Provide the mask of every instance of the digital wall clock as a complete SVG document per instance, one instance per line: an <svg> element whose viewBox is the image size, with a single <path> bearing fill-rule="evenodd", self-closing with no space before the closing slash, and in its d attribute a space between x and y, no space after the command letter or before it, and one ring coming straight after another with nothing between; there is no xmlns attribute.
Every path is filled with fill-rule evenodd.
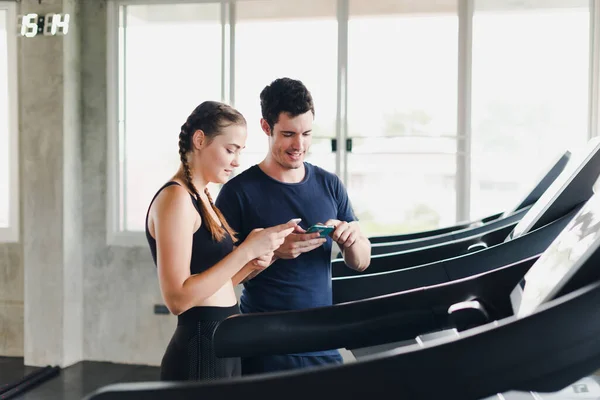
<svg viewBox="0 0 600 400"><path fill-rule="evenodd" d="M68 33L70 16L69 14L59 14L51 13L43 15L39 15L34 13L23 15L18 17L18 34L25 37L34 37L38 35L52 36L59 35L65 35Z"/></svg>

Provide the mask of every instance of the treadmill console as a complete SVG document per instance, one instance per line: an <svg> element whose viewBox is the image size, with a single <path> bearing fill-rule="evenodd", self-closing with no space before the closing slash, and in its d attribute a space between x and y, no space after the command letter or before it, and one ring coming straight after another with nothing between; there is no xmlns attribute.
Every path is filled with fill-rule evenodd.
<svg viewBox="0 0 600 400"><path fill-rule="evenodd" d="M525 316L531 313L541 304L555 297L565 286L577 276L580 281L585 280L587 276L596 276L598 268L586 262L600 245L600 195L595 194L574 217L567 226L529 270L519 284L511 293L511 302L516 316ZM586 264L586 269L582 268Z"/></svg>

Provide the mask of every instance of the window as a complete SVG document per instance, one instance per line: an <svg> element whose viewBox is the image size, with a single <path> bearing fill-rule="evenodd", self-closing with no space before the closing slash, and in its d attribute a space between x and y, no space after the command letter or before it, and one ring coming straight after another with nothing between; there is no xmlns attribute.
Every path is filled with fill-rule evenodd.
<svg viewBox="0 0 600 400"><path fill-rule="evenodd" d="M4 88L0 92L0 242L13 242L19 240L18 222L19 218L19 212L18 157L17 89L16 44L17 31L16 24L16 11L14 2L0 2L0 88Z"/></svg>
<svg viewBox="0 0 600 400"><path fill-rule="evenodd" d="M425 230L454 224L459 219L484 217L510 208L539 178L544 169L566 149L577 150L597 128L598 88L590 91L590 67L598 69L600 33L591 26L588 0L530 0L515 2L492 0L304 0L180 0L180 5L161 0L115 0L108 2L110 23L109 35L109 182L108 233L111 244L146 244L142 234L148 204L157 189L175 173L179 164L177 143L180 127L198 103L211 98L233 104L248 120L248 137L237 174L265 158L268 140L260 126L260 91L274 79L286 76L302 80L313 94L315 109L313 140L307 160L337 174L343 180L366 235L381 235ZM210 188L215 198L219 187Z"/></svg>
<svg viewBox="0 0 600 400"><path fill-rule="evenodd" d="M259 95L263 88L276 78L287 77L301 80L311 92L315 106L315 117L312 136L312 145L306 160L335 173L335 155L331 149L331 140L336 133L337 47L336 0L314 0L298 2L281 0L254 0L237 2L235 36L235 105L248 120L248 139L237 173L261 161L265 156L268 148L267 139L260 126L261 111Z"/></svg>
<svg viewBox="0 0 600 400"><path fill-rule="evenodd" d="M350 0L348 31L348 136L352 138L352 150L347 160L348 176L347 187L357 215L366 234L378 235L425 230L455 222L456 196L455 184L456 170L456 132L458 32L457 4L452 1L437 3L414 1L391 2L367 0Z"/></svg>
<svg viewBox="0 0 600 400"><path fill-rule="evenodd" d="M151 199L160 186L175 174L179 165L178 140L180 129L193 109L204 100L222 100L222 46L221 3L196 4L140 5L121 5L118 9L118 57L112 68L117 71L118 85L118 95L111 98L116 101L117 117L112 119L118 140L109 151L118 154L118 159L111 163L118 168L111 173L113 183L109 187L117 192L112 192L109 199L112 203L110 232L125 233L143 231L146 213Z"/></svg>
<svg viewBox="0 0 600 400"><path fill-rule="evenodd" d="M171 4L136 4L109 2L109 13L114 31L109 39L109 56L113 58L109 64L109 88L109 172L108 240L112 243L128 245L144 245L143 231L149 201L159 187L175 173L179 165L178 142L179 128L196 105L203 100L214 99L231 103L244 114L248 122L249 137L237 173L262 160L266 154L267 139L260 127L259 94L263 87L279 76L290 76L302 80L313 93L316 109L312 146L307 160L335 172L335 154L331 150L331 138L335 137L336 122L337 68L337 31L336 0L315 0L300 4L283 0L238 1L231 6L228 2ZM233 45L230 34L231 18L236 21ZM219 187L210 187L215 198ZM265 62L257 57L264 56L269 59ZM232 44L235 50L230 61ZM233 98L228 98L233 87Z"/></svg>
<svg viewBox="0 0 600 400"><path fill-rule="evenodd" d="M471 218L477 218L500 212L514 205L537 181L544 170L567 149L583 145L588 139L589 34L589 2L585 0L553 1L533 1L510 3L488 0L477 0L475 4L473 23L471 185Z"/></svg>

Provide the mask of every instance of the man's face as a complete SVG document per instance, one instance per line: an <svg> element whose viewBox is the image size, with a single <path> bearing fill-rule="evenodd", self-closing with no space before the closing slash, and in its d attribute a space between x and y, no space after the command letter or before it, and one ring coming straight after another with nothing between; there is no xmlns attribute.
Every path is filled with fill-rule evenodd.
<svg viewBox="0 0 600 400"><path fill-rule="evenodd" d="M277 122L274 126L269 139L270 152L273 158L279 165L285 169L296 169L302 167L305 156L310 147L312 139L312 126L314 117L311 110L306 113L293 117L286 113L281 113ZM268 128L268 124L265 122L262 129Z"/></svg>

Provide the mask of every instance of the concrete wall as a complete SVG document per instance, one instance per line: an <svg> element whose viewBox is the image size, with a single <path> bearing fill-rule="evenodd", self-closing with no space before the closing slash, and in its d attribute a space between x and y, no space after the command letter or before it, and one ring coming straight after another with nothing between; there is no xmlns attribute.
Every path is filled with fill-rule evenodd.
<svg viewBox="0 0 600 400"><path fill-rule="evenodd" d="M21 217L21 243L0 245L0 355L24 356L27 365L56 364L66 366L83 359L158 365L176 324L174 316L153 315L153 305L162 302L157 282L156 271L147 247L132 248L106 245L107 143L106 0L69 0L23 0L19 5L19 14L56 12L71 13L70 31L67 36L18 38Z"/></svg>
<svg viewBox="0 0 600 400"><path fill-rule="evenodd" d="M24 350L25 362L30 365L60 364L67 365L82 359L83 327L81 317L83 313L81 256L82 240L81 178L81 126L79 106L81 102L79 11L78 0L48 0L42 3L32 0L20 2L20 14L35 13L42 15L53 12L70 13L73 21L68 36L20 38L18 43L19 81L20 160L21 176L24 295Z"/></svg>
<svg viewBox="0 0 600 400"><path fill-rule="evenodd" d="M18 243L2 243L0 246L0 355L13 356L23 356L24 316L24 287L22 256L22 246Z"/></svg>
<svg viewBox="0 0 600 400"><path fill-rule="evenodd" d="M155 270L148 247L131 248L107 245L106 235L107 195L107 84L106 0L82 1L83 21L82 46L85 50L82 55L83 109L83 183L84 235L84 301L85 307L84 324L85 328L84 353L86 359L158 365L176 325L176 320L173 316L153 315L153 304L162 303Z"/></svg>

